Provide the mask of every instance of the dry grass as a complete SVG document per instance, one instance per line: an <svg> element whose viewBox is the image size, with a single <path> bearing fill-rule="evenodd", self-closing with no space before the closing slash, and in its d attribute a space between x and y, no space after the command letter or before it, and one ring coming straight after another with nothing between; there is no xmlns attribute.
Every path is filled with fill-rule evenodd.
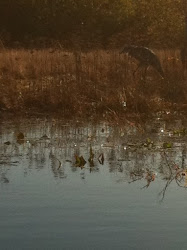
<svg viewBox="0 0 187 250"><path fill-rule="evenodd" d="M7 50L5 49L0 52L0 84L1 90L0 95L1 101L0 105L1 109L25 112L29 112L33 110L49 112L60 112L62 115L71 117L82 116L80 117L95 116L104 117L111 116L117 119L121 116L131 113L141 114L143 113L150 114L163 109L171 109L186 110L187 96L187 86L179 56L179 51L156 51L161 61L167 79L163 80L154 69L149 68L146 80L142 80L141 71L139 71L134 78L132 73L138 63L124 55L120 55L118 51L104 51L98 50L85 53L63 51L61 50Z"/></svg>

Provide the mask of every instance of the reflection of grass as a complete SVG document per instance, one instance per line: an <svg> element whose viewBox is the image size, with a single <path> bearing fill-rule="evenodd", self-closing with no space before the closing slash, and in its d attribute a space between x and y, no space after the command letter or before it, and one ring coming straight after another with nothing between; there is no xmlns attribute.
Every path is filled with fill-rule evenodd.
<svg viewBox="0 0 187 250"><path fill-rule="evenodd" d="M86 53L70 52L66 52L58 50L46 50L37 51L19 50L7 50L1 51L0 58L0 83L1 87L0 100L1 98L0 108L9 109L16 111L24 111L30 109L41 111L52 112L57 111L66 116L80 116L84 117L97 115L104 118L111 117L118 119L128 113L151 113L160 110L171 108L186 111L185 105L187 97L187 87L183 76L181 63L179 59L178 51L157 51L166 75L166 80L161 79L157 72L150 68L145 82L141 77L141 72L139 71L134 78L132 73L137 64L135 60L129 59L123 55L119 55L118 51L94 51Z"/></svg>
<svg viewBox="0 0 187 250"><path fill-rule="evenodd" d="M167 136L160 134L151 138L136 132L130 133L132 127L120 127L116 126L110 127L106 125L99 126L91 125L87 127L80 123L64 124L63 120L50 119L49 123L46 119L21 119L16 122L16 119L10 123L3 123L2 130L2 135L0 141L0 153L1 157L0 164L0 183L12 183L12 176L8 173L14 169L14 166L21 166L21 169L26 173L32 169L42 169L51 170L55 178L71 178L70 171L78 173L78 178L87 179L90 173L98 173L104 176L110 173L117 178L117 182L123 181L132 185L137 182L142 190L149 188L154 189L155 183L162 179L163 186L160 195L160 200L163 200L171 183L175 183L182 188L187 188L187 174L185 137L181 138L180 135L171 136L170 140L173 144L172 148L169 147L163 148L163 142ZM154 123L151 123L152 127L154 127ZM25 165L22 169L22 163Z"/></svg>

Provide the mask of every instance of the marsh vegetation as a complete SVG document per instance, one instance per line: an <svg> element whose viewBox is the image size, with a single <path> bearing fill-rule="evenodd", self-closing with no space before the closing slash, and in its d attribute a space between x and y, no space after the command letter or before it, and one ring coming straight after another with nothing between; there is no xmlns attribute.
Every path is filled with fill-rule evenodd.
<svg viewBox="0 0 187 250"><path fill-rule="evenodd" d="M165 75L164 80L151 66L147 72L146 79L142 78L142 72L140 69L134 76L133 73L137 66L137 61L125 55L120 55L118 50L97 50L84 52L78 51L65 51L57 49L32 50L18 49L7 49L1 50L0 57L0 85L1 89L0 98L1 110L11 111L23 114L35 111L40 112L57 113L69 118L78 117L86 118L87 116L108 119L119 119L130 114L145 114L149 115L158 111L180 111L184 114L186 114L187 85L178 50L154 50L161 62Z"/></svg>
<svg viewBox="0 0 187 250"><path fill-rule="evenodd" d="M160 191L162 201L171 182L175 182L180 187L187 188L186 145L185 143L187 134L186 125L186 121L177 120L172 124L160 118L148 123L143 128L138 128L132 125L115 127L107 124L87 124L81 123L71 124L65 123L61 120L51 119L53 120L31 118L31 119L9 121L3 122L4 127L1 127L1 140L0 151L1 159L0 163L1 175L0 173L2 183L9 183L9 173L12 167L16 167L24 162L25 165L23 171L27 173L29 169L35 168L44 169L49 165L55 178L68 178L70 168L72 172L79 172L82 179L85 179L88 174L98 172L103 168L110 173L118 173L115 181L119 182L123 181L129 183L140 182L145 184L142 188L148 188L152 182L162 179L165 183L161 192Z"/></svg>

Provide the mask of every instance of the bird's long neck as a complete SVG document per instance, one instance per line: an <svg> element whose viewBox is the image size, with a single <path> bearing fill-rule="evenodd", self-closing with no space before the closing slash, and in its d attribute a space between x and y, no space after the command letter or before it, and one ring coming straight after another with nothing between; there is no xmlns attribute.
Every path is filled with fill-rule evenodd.
<svg viewBox="0 0 187 250"><path fill-rule="evenodd" d="M123 50L119 53L126 53L130 52L132 48L130 47L127 47L123 48Z"/></svg>

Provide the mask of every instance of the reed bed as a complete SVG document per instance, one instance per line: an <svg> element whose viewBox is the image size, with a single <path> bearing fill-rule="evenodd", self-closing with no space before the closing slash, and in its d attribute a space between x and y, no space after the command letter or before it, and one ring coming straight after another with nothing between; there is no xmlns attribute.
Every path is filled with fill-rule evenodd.
<svg viewBox="0 0 187 250"><path fill-rule="evenodd" d="M187 91L186 76L179 57L179 51L175 50L163 50L155 51L159 57L166 76L163 80L156 71L150 68L147 74L146 79L142 79L141 69L138 71L134 78L133 72L137 65L136 60L120 54L118 50L103 51L105 50L98 50L86 52L74 51L67 51L51 49L39 50L31 50L17 49L7 50L5 49L0 52L0 109L15 112L35 112L58 113L64 116L70 117L98 117L103 118L112 117L117 119L128 114L153 114L157 111L164 110L177 110L185 112L187 100Z"/></svg>

